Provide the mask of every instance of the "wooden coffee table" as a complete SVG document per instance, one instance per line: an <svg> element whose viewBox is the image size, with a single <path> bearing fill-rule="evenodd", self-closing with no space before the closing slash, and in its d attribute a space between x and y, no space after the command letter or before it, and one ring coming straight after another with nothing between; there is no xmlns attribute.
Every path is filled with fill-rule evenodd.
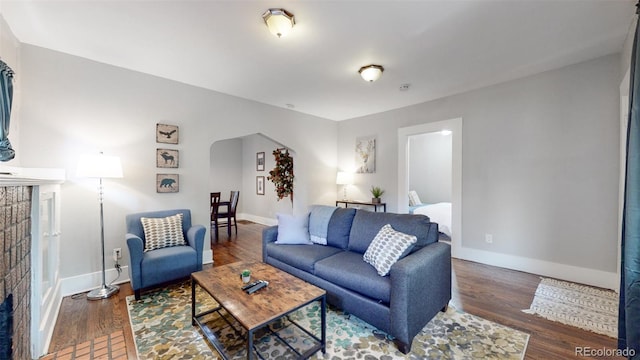
<svg viewBox="0 0 640 360"><path fill-rule="evenodd" d="M221 316L220 310L224 310L229 314L247 331L247 359L253 359L254 337L256 331L266 327L275 336L297 354L298 359L306 359L320 350L325 354L326 346L326 291L265 263L249 262L238 262L197 272L191 275L192 289L192 324L200 327L208 340L216 349L225 360L229 358L222 344L212 330L202 320L204 316L216 312ZM314 339L317 344L302 353L292 347L274 331L268 325L284 318L291 313L315 301L321 301L321 337L319 338L308 330L303 328L297 323L289 319L290 323L298 328ZM251 281L264 280L269 282L269 286L250 295L241 289L243 285L239 275L243 269L251 269ZM220 305L214 309L196 314L196 284L204 290ZM257 355L262 358L261 354L256 350Z"/></svg>

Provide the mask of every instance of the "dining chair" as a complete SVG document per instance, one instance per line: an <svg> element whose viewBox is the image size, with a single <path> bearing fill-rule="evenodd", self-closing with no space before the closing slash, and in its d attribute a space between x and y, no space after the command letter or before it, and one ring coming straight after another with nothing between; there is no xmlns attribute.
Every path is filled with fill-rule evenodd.
<svg viewBox="0 0 640 360"><path fill-rule="evenodd" d="M212 226L212 240L218 240L218 227L227 227L227 231L229 238L231 235L231 226L235 226L235 231L237 236L237 230L236 211L239 198L239 191L231 191L229 201L220 201L220 192L211 193L211 205L210 209Z"/></svg>

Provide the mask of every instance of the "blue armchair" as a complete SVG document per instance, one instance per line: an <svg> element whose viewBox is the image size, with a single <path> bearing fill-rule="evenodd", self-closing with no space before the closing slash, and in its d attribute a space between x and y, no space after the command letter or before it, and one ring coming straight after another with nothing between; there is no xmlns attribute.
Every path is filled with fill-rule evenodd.
<svg viewBox="0 0 640 360"><path fill-rule="evenodd" d="M178 209L130 214L126 216L126 227L127 231L126 238L130 256L129 274L132 287L135 293L135 298L140 299L141 290L166 282L190 276L191 273L202 270L202 263L205 227L201 225L191 225L191 210L183 209ZM182 226L184 238L188 245L167 247L144 252L145 246L145 236L140 217L153 218L162 218L178 214L183 213Z"/></svg>

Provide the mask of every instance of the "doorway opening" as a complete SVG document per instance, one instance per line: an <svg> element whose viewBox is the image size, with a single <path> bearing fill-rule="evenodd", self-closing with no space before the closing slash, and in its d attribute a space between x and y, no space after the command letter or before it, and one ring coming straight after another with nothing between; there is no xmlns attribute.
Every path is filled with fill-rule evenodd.
<svg viewBox="0 0 640 360"><path fill-rule="evenodd" d="M448 234L444 234L451 239L452 256L456 256L460 249L462 236L461 232L462 186L462 118L452 119L402 128L398 129L398 213L405 213L426 211L433 222L439 223L440 230L447 230ZM428 148L441 153L430 156L432 165L429 170L419 165L429 160L419 158L421 152ZM424 195L424 200L418 195L419 202L436 206L428 208L416 205L414 194L419 192ZM410 207L410 190L412 195L414 205ZM440 146L440 150L435 149Z"/></svg>
<svg viewBox="0 0 640 360"><path fill-rule="evenodd" d="M276 213L292 213L292 207L290 201L277 201L274 184L267 180L269 172L276 164L272 152L278 148L282 148L286 146L260 133L253 134L214 141L210 147L209 184L209 192L220 192L224 197L228 197L231 191L240 191L237 213L238 220L247 220L269 226L276 224ZM291 155L296 158L295 150L289 149Z"/></svg>

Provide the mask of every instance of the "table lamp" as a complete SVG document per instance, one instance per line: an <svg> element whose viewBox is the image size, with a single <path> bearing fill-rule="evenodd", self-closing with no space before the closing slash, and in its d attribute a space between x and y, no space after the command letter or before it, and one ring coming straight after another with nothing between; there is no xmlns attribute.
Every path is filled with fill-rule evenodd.
<svg viewBox="0 0 640 360"><path fill-rule="evenodd" d="M343 200L347 200L347 186L353 184L353 174L348 172L341 172L341 171L337 173L336 182L337 185L344 185L343 190Z"/></svg>

